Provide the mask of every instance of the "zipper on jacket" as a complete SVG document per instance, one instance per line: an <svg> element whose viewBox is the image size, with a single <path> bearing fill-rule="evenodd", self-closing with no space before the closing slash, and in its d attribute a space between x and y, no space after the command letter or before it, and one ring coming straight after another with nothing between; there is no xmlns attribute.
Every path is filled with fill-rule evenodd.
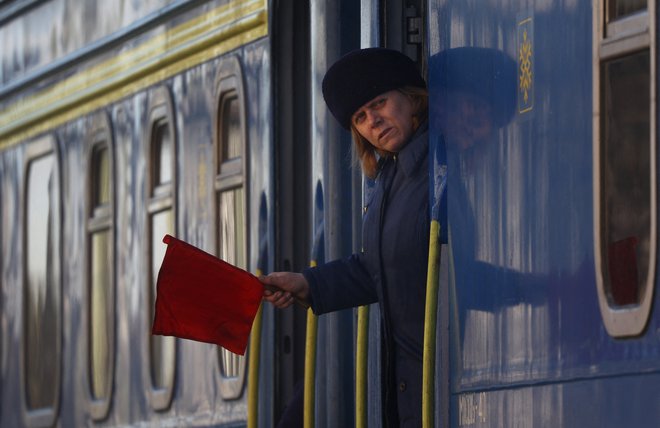
<svg viewBox="0 0 660 428"><path fill-rule="evenodd" d="M385 383L384 381L385 390L383 406L386 407L390 404L397 405L397 393L395 389L396 381L394 354L394 341L391 324L389 306L390 302L387 290L387 281L384 267L382 249L382 242L386 207L390 198L390 193L397 170L396 154L390 157L393 163L390 174L383 176L383 196L379 210L378 252L381 284L383 296L386 302L381 302L382 319L383 320L385 336ZM392 425L391 421L386 420L385 427L398 426L397 422ZM384 408L383 414L386 419L390 409ZM387 163L383 164L383 173L390 172L386 171Z"/></svg>

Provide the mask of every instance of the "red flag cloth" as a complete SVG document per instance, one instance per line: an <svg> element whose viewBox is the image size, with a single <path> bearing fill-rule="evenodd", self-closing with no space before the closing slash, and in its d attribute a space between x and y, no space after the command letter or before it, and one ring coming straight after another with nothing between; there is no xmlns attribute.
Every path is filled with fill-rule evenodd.
<svg viewBox="0 0 660 428"><path fill-rule="evenodd" d="M234 353L244 355L252 325L262 298L263 286L255 276L222 260L170 235L166 235L163 240L168 246L157 278L157 294L152 334L167 335L204 342L217 344Z"/></svg>

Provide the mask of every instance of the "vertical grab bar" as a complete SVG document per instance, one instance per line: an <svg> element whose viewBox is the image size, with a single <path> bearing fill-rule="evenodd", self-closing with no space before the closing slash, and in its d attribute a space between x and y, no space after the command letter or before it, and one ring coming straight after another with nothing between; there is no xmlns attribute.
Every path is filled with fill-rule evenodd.
<svg viewBox="0 0 660 428"><path fill-rule="evenodd" d="M434 404L435 396L434 392L436 343L436 333L437 319L439 267L440 247L439 243L440 227L438 220L432 220L430 230L428 269L426 289L425 319L424 328L422 403L422 426L425 428L433 427L434 417Z"/></svg>
<svg viewBox="0 0 660 428"><path fill-rule="evenodd" d="M248 397L247 428L257 428L258 424L259 394L259 380L261 344L263 314L263 303L260 305L254 320L250 336L249 348L248 373ZM262 193L260 204L258 229L259 239L259 250L257 263L257 267L254 274L258 277L261 276L268 265L268 212L266 195Z"/></svg>
<svg viewBox="0 0 660 428"><path fill-rule="evenodd" d="M259 376L259 364L262 324L262 311L263 303L260 305L253 324L250 336L249 351L248 378L248 428L257 428L258 408ZM261 270L257 269L255 273L258 277L262 274Z"/></svg>
<svg viewBox="0 0 660 428"><path fill-rule="evenodd" d="M356 385L355 394L356 406L355 423L356 428L367 428L367 368L368 346L369 310L369 306L360 306L357 311L357 335L356 358Z"/></svg>
<svg viewBox="0 0 660 428"><path fill-rule="evenodd" d="M430 192L429 197L431 224L430 223L429 251L426 292L423 356L422 401L422 428L429 428L434 426L435 385L437 321L441 239L441 202L445 192L447 183L447 169L444 145L440 140L432 139L429 146L429 182Z"/></svg>
<svg viewBox="0 0 660 428"><path fill-rule="evenodd" d="M315 424L315 394L316 372L316 359L318 324L318 318L313 312L310 307L307 312L305 359L304 384L304 405L303 416L304 428L313 428ZM325 258L324 230L323 189L319 181L316 187L315 195L314 218L314 231L312 253L310 267L316 267L318 262L323 262Z"/></svg>
<svg viewBox="0 0 660 428"><path fill-rule="evenodd" d="M310 307L307 311L306 336L304 377L304 428L313 428L315 423L315 414L314 410L315 400L316 360L316 356L318 324L318 318L313 312ZM310 266L314 268L317 264L315 260L311 260Z"/></svg>

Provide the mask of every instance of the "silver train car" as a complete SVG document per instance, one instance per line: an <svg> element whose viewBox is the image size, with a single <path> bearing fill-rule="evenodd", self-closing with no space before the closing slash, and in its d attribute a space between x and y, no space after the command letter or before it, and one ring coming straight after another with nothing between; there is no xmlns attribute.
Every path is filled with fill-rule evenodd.
<svg viewBox="0 0 660 428"><path fill-rule="evenodd" d="M0 280L0 426L274 426L304 373L306 313L300 308L280 312L264 306L245 357L211 345L150 334L157 272L164 253L163 235L172 234L254 273L297 268L351 251L353 230L359 226L360 176L348 166L349 147L321 104L319 84L326 66L344 51L360 46L360 4L355 2L242 0L118 2L12 0L0 2L0 173L1 235ZM318 401L329 426L353 418L353 315L351 311L320 321L318 328Z"/></svg>

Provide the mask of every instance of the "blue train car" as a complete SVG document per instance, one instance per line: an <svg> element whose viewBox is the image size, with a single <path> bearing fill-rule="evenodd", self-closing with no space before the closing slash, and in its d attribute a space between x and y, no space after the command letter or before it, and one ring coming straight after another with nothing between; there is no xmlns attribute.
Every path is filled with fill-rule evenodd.
<svg viewBox="0 0 660 428"><path fill-rule="evenodd" d="M429 82L432 102L431 127L435 140L445 140L447 152L450 245L446 253L450 270L445 294L448 332L444 423L450 426L547 426L590 427L656 426L660 420L660 362L657 263L657 8L654 1L604 1L588 2L490 2L432 1L429 10Z"/></svg>

